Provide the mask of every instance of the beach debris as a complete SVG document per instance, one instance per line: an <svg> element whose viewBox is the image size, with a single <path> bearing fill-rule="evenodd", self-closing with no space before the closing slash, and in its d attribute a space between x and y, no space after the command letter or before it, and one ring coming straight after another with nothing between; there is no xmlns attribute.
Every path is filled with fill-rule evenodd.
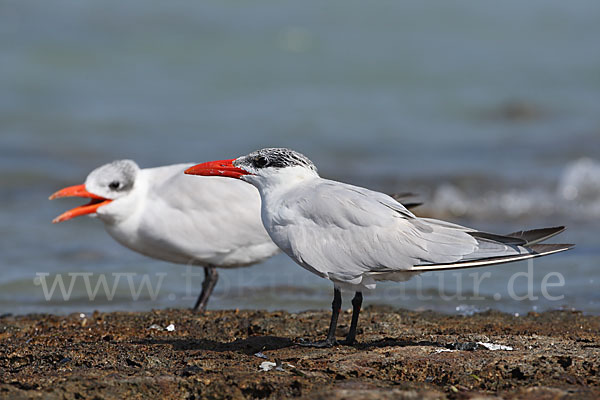
<svg viewBox="0 0 600 400"><path fill-rule="evenodd" d="M259 367L262 371L269 371L273 369L277 365L275 362L265 361L261 363Z"/></svg>
<svg viewBox="0 0 600 400"><path fill-rule="evenodd" d="M165 330L169 332L171 332L175 331L175 327L174 324L170 324L165 328L164 328L157 324L152 324L152 325L148 327L148 329L161 331Z"/></svg>
<svg viewBox="0 0 600 400"><path fill-rule="evenodd" d="M259 367L262 371L271 371L273 368L277 371L286 371L283 367L283 362L282 364L281 360L275 359L275 362L265 361L262 362ZM296 367L290 364L286 363L286 367L290 368L294 371L296 371Z"/></svg>
<svg viewBox="0 0 600 400"><path fill-rule="evenodd" d="M479 341L477 342L458 342L447 344L445 348L435 350L435 353L438 353L450 351L471 351L480 350L482 347L488 350L505 350L510 351L514 349L512 347L503 345L486 342Z"/></svg>
<svg viewBox="0 0 600 400"><path fill-rule="evenodd" d="M444 352L455 352L459 350L453 349L442 348L440 349L436 349L435 352L437 354Z"/></svg>
<svg viewBox="0 0 600 400"><path fill-rule="evenodd" d="M472 351L477 350L478 346L479 347L478 343L474 342L458 342L447 345L446 347L453 350L468 351Z"/></svg>
<svg viewBox="0 0 600 400"><path fill-rule="evenodd" d="M256 353L253 355L259 358L268 359L268 357L263 353L261 352L263 351L260 351Z"/></svg>
<svg viewBox="0 0 600 400"><path fill-rule="evenodd" d="M501 350L512 351L514 347L497 344L491 343L477 342L477 344L484 347L489 350L495 351L496 350Z"/></svg>
<svg viewBox="0 0 600 400"><path fill-rule="evenodd" d="M281 361L276 359L276 363L275 370L280 371L284 371L283 366ZM291 368L295 368L295 367L289 364L286 365Z"/></svg>

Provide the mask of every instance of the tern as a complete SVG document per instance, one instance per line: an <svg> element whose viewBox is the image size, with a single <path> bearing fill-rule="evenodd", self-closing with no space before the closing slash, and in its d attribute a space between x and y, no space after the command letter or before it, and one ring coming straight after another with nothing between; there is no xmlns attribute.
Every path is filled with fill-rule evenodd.
<svg viewBox="0 0 600 400"><path fill-rule="evenodd" d="M572 244L539 244L543 241L563 231L565 227L560 227L521 231L508 235L491 234L440 220L417 217L401 204L388 195L360 187L321 178L314 164L303 154L284 148L266 148L235 159L208 162L187 169L186 174L237 178L253 185L258 189L262 200L261 215L263 223L272 240L297 263L309 271L334 283L331 321L326 339L322 341L302 343L309 346L330 347L336 344L352 345L355 341L363 290L375 288L376 282L384 280L403 281L423 272L494 265L557 253L572 248ZM350 328L345 340L336 342L335 333L341 302L341 290L353 290L355 294L352 300L353 310Z"/></svg>
<svg viewBox="0 0 600 400"><path fill-rule="evenodd" d="M134 251L153 258L170 262L204 267L205 277L194 310L203 311L218 280L217 267L224 268L248 266L261 262L279 252L262 225L260 214L260 196L256 189L243 182L209 177L199 178L186 176L183 172L193 164L180 164L141 169L132 160L118 160L94 169L87 177L84 184L67 187L54 193L50 199L75 196L90 199L90 203L67 211L52 221L56 223L84 215L97 216L104 224L105 230L118 242Z"/></svg>

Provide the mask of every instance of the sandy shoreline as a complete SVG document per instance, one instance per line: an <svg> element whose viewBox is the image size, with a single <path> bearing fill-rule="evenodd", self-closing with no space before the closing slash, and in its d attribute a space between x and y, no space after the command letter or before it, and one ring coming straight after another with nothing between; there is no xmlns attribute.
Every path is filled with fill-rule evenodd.
<svg viewBox="0 0 600 400"><path fill-rule="evenodd" d="M357 346L326 349L303 348L292 343L299 338L324 336L330 313L323 311L297 313L252 311L211 311L201 316L187 310L167 310L132 313L96 313L82 317L78 314L66 316L37 315L0 317L0 398L206 398L271 398L294 397L317 398L470 398L474 396L569 398L600 398L600 317L565 311L549 312L518 317L497 312L488 312L468 317L371 307L362 311ZM338 337L344 335L349 323L349 313L341 315ZM267 371L260 370L265 360L281 366ZM488 350L489 344L507 346L502 350ZM164 329L172 323L174 330Z"/></svg>

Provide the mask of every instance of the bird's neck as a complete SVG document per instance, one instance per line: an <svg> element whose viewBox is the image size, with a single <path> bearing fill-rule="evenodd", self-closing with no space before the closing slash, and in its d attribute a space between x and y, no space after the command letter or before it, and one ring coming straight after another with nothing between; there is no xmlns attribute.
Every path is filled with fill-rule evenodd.
<svg viewBox="0 0 600 400"><path fill-rule="evenodd" d="M263 200L275 194L280 194L293 189L300 185L304 184L315 179L320 179L319 175L315 172L301 167L292 167L278 170L271 174L267 175L248 175L243 177L244 180L254 185L259 191Z"/></svg>

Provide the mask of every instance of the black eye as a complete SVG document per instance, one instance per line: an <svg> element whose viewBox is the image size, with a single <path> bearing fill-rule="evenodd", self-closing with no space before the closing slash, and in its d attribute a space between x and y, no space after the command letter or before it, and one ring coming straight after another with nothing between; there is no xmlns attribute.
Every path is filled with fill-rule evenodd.
<svg viewBox="0 0 600 400"><path fill-rule="evenodd" d="M120 182L116 181L113 181L108 185L111 190L118 190L120 187Z"/></svg>
<svg viewBox="0 0 600 400"><path fill-rule="evenodd" d="M268 164L268 160L263 156L258 156L260 157L255 158L254 163L255 167L259 168L263 168Z"/></svg>

